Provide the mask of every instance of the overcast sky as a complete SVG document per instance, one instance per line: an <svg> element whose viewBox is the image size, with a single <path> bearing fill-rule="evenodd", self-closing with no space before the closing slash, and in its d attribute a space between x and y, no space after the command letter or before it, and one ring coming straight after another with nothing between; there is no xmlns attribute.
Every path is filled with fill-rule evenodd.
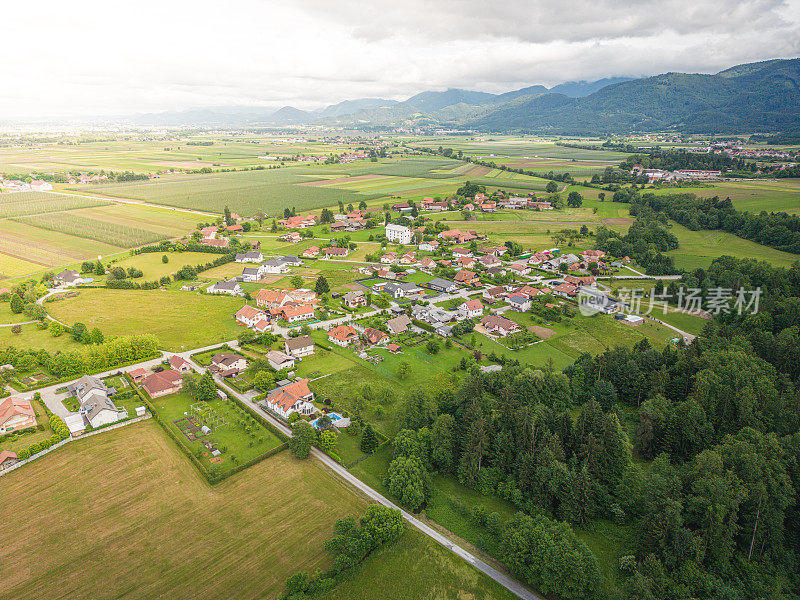
<svg viewBox="0 0 800 600"><path fill-rule="evenodd" d="M274 2L263 0L138 0L134 2L30 0L3 5L0 41L3 60L3 84L0 88L0 118L134 113L219 105L290 105L307 109L358 97L383 97L401 100L420 91L453 87L499 92L539 83L549 85L571 80L592 80L610 76L645 76L669 71L714 72L742 62L800 56L800 0L506 0L499 2L464 0L303 0Z"/></svg>

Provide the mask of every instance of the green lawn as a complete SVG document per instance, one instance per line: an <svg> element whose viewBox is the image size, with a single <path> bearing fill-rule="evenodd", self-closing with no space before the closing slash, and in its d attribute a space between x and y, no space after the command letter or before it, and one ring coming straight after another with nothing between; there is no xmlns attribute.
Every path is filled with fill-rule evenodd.
<svg viewBox="0 0 800 600"><path fill-rule="evenodd" d="M76 322L82 322L90 328L99 327L105 335L123 335L152 333L159 337L164 349L175 351L194 348L235 339L243 329L236 324L233 315L244 303L244 299L225 296L176 291L87 289L81 291L77 296L46 304L47 310L56 318L70 325Z"/></svg>
<svg viewBox="0 0 800 600"><path fill-rule="evenodd" d="M73 349L84 348L82 344L75 342L71 336L66 334L59 337L53 337L48 330L42 330L35 324L30 324L21 326L22 331L18 334L13 333L10 327L6 327L0 328L0 347L10 346L20 349L43 349L51 353ZM48 310L51 304L46 304Z"/></svg>
<svg viewBox="0 0 800 600"><path fill-rule="evenodd" d="M380 598L396 600L512 600L517 597L495 582L480 574L471 566L459 559L449 550L434 542L415 529L409 528L404 536L396 542L376 551L363 562L355 573L351 574L329 592L320 596L320 600L372 600Z"/></svg>
<svg viewBox="0 0 800 600"><path fill-rule="evenodd" d="M619 557L636 553L635 529L629 525L620 525L604 519L598 519L587 524L583 527L573 525L572 527L577 537L585 542L597 559L600 567L602 591L606 595L611 595L615 587L621 586L626 576L619 571Z"/></svg>
<svg viewBox="0 0 800 600"><path fill-rule="evenodd" d="M206 402L199 402L183 391L151 400L163 423L167 425L186 448L200 460L207 470L212 472L216 469L221 473L231 470L239 464L247 462L284 443L278 437L232 400L221 400L217 399ZM174 421L185 419L193 404L203 405L208 412L208 417L197 417L197 423L211 427L212 433L205 435L198 433L196 440L190 440ZM213 443L221 452L221 461L217 463L210 462L213 458L210 451L202 445L203 440Z"/></svg>
<svg viewBox="0 0 800 600"><path fill-rule="evenodd" d="M196 266L211 262L220 255L197 252L169 252L167 253L146 253L113 260L106 264L106 268L121 267L127 269L134 267L143 271L143 277L138 281L152 281L161 279L161 277L173 274L182 267L186 265ZM242 265L234 263L236 265L235 274L241 274ZM168 258L168 262L163 264L162 259L165 254Z"/></svg>
<svg viewBox="0 0 800 600"><path fill-rule="evenodd" d="M738 258L755 258L766 261L776 266L789 266L800 259L800 256L784 252L750 241L720 230L714 230L692 231L678 224L673 222L671 231L676 235L679 241L679 248L666 253L674 258L676 267L691 270L699 267L706 268L710 265L713 259L726 254Z"/></svg>
<svg viewBox="0 0 800 600"><path fill-rule="evenodd" d="M41 401L33 400L32 405L36 414L37 423L37 427L9 434L0 438L0 451L6 450L17 452L43 440L50 438L53 434L44 405ZM40 431L39 426L43 427Z"/></svg>

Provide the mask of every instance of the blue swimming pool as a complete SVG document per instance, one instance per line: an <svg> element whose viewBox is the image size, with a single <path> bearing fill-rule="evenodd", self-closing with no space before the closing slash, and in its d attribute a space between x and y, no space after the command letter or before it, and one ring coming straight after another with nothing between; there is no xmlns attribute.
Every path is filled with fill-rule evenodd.
<svg viewBox="0 0 800 600"><path fill-rule="evenodd" d="M334 412L332 412L327 415L332 422L342 419L342 416ZM319 418L317 418L310 422L310 423L314 428L318 428L318 424Z"/></svg>

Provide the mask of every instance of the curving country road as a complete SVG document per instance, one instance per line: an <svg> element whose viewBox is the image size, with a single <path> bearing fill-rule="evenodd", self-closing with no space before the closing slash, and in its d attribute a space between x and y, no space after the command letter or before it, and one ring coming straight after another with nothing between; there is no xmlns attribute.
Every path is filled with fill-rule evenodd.
<svg viewBox="0 0 800 600"><path fill-rule="evenodd" d="M413 515L405 511L378 492L353 475L346 469L327 455L316 448L312 448L312 455L337 475L348 483L379 504L399 510L404 520L432 539L468 562L518 597L524 600L545 600L541 596L537 595L509 576L493 567L458 545ZM279 429L287 435L291 436L291 429L264 411L245 395L240 393L226 384L221 378L215 377L216 381L229 394L234 396L261 415L265 417ZM187 360L199 373L205 369L191 360L191 355L197 351L193 350L177 354ZM237 347L237 342L228 342L233 348Z"/></svg>

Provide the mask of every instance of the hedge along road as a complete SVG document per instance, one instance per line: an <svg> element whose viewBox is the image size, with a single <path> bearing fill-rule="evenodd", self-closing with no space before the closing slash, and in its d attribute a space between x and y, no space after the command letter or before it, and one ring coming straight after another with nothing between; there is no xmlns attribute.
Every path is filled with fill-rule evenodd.
<svg viewBox="0 0 800 600"><path fill-rule="evenodd" d="M447 548L523 600L545 600L541 596L537 595L509 576L496 569L461 547L414 516L396 505L388 499L353 475L342 466L327 455L316 448L312 448L312 455L341 478L379 504L398 510L406 521L441 545ZM220 378L215 377L216 382L229 393L254 410L259 414L270 420L276 427L287 435L291 437L291 429L264 411L249 398L225 384ZM176 354L187 360L197 371L202 372L203 368L192 361L191 356L196 350ZM235 349L239 344L228 342Z"/></svg>

